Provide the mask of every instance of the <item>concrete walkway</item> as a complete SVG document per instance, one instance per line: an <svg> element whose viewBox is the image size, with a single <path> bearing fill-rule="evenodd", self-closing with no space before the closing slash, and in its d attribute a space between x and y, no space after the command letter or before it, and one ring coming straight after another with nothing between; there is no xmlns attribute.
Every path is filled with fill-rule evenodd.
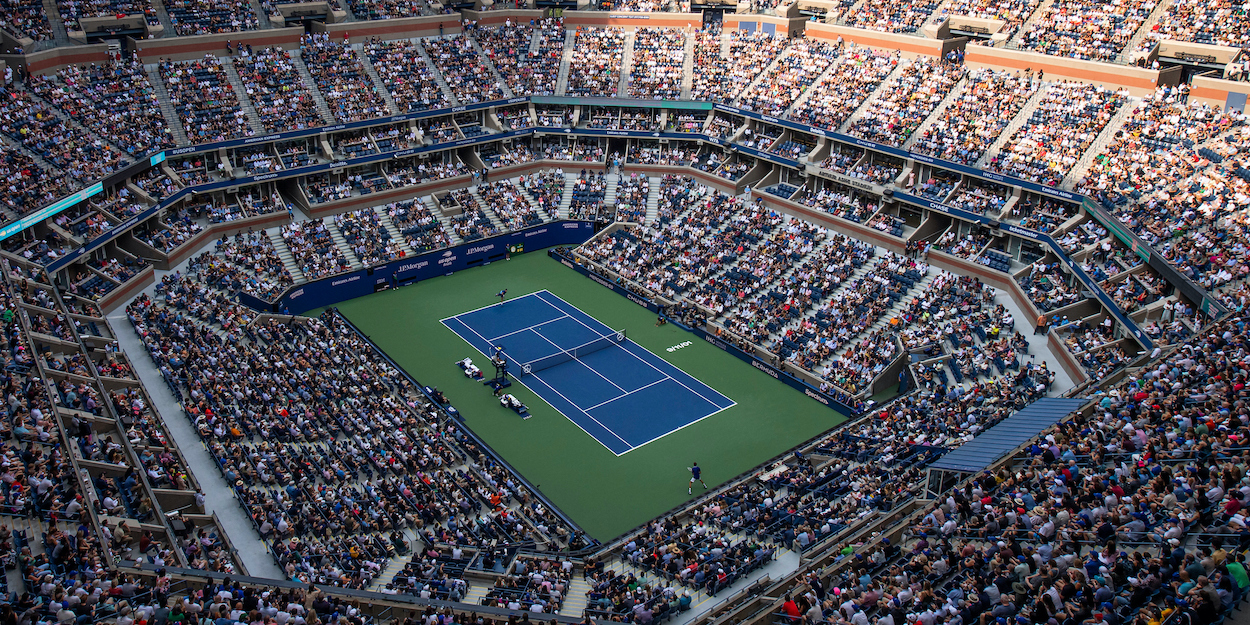
<svg viewBox="0 0 1250 625"><path fill-rule="evenodd" d="M237 555L251 576L283 580L285 576L254 528L249 517L218 469L215 461L159 372L139 336L127 317L123 306L108 316L108 320L121 349L125 352L147 390L155 409L159 412L168 430L183 454L205 497L206 513L217 515L220 525L237 551ZM156 271L156 285L165 274L169 271ZM144 291L150 296L155 290L155 284ZM185 270L185 264L176 269Z"/></svg>

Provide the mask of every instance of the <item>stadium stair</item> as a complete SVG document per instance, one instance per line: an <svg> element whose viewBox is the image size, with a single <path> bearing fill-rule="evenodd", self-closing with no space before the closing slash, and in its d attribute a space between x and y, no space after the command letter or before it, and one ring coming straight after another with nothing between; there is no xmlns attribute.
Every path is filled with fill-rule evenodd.
<svg viewBox="0 0 1250 625"><path fill-rule="evenodd" d="M392 581L399 572L403 571L406 565L412 561L412 554L390 558L386 566L374 577L374 582L369 589L376 592L382 591L384 587ZM412 536L409 535L410 545Z"/></svg>
<svg viewBox="0 0 1250 625"><path fill-rule="evenodd" d="M1137 31L1125 47L1117 58L1117 62L1126 64L1130 64L1129 57L1137 48L1147 35L1152 32L1153 28L1169 9L1174 4L1174 0L1162 0L1156 6L1146 20Z"/></svg>
<svg viewBox="0 0 1250 625"><path fill-rule="evenodd" d="M566 590L564 602L559 613L562 616L573 618L582 618L583 612L588 604L586 594L591 588L582 575L574 574L572 579Z"/></svg>
<svg viewBox="0 0 1250 625"><path fill-rule="evenodd" d="M323 222L339 250L348 261L351 269L355 270L362 269L363 265L338 227L336 221L332 218L327 218Z"/></svg>
<svg viewBox="0 0 1250 625"><path fill-rule="evenodd" d="M576 181L576 176L566 173L566 182L559 207L559 215L564 218L568 217L571 204L573 191Z"/></svg>
<svg viewBox="0 0 1250 625"><path fill-rule="evenodd" d="M658 204L660 199L660 195L659 191L663 180L657 176L651 176L649 179L649 187L651 191L648 196L647 202L646 219L646 224L651 225L658 223Z"/></svg>
<svg viewBox="0 0 1250 625"><path fill-rule="evenodd" d="M296 284L306 282L307 278L303 274L298 265L294 260L293 256L282 237L280 228L273 228L266 231L277 254L282 261L284 266L291 275Z"/></svg>
<svg viewBox="0 0 1250 625"><path fill-rule="evenodd" d="M909 150L912 146L936 120L941 119L945 114L948 108L962 93L969 83L966 72L957 82L939 104L934 108L930 114L912 133L902 147Z"/></svg>
<svg viewBox="0 0 1250 625"><path fill-rule="evenodd" d="M502 76L493 62L473 36L466 34L465 37L473 48L496 82L504 92L505 97L509 98L514 97L514 93Z"/></svg>
<svg viewBox="0 0 1250 625"><path fill-rule="evenodd" d="M681 99L686 100L690 99L693 86L693 76L694 52L696 37L695 33L686 33L685 37L681 87Z"/></svg>
<svg viewBox="0 0 1250 625"><path fill-rule="evenodd" d="M1018 48L1023 40L1024 34L1030 30L1033 25L1037 23L1049 8L1053 5L1055 0L1043 0L1036 8L1026 21L1022 23L1020 27L1006 45L1007 48Z"/></svg>
<svg viewBox="0 0 1250 625"><path fill-rule="evenodd" d="M615 212L617 190L620 183L620 175L607 175L607 184L605 188L604 202L604 206L612 208Z"/></svg>
<svg viewBox="0 0 1250 625"><path fill-rule="evenodd" d="M1062 188L1070 190L1082 179L1089 170L1096 156L1104 152L1105 148L1114 140L1116 134L1123 126L1139 102L1138 98L1129 98L1120 108L1085 152L1065 177L1062 183Z"/></svg>
<svg viewBox="0 0 1250 625"><path fill-rule="evenodd" d="M393 240L399 243L405 254L410 255L415 253L398 228L393 222L387 213L385 206L376 206L372 208L378 216L380 221Z"/></svg>
<svg viewBox="0 0 1250 625"><path fill-rule="evenodd" d="M51 113L59 118L65 125L77 128L84 133L84 136L91 136L100 134L94 132L80 124L75 116L68 115L62 110L51 102L32 92L27 92L32 101L44 104ZM106 139L109 146L116 150L121 155L128 160L132 160L134 157L110 139Z"/></svg>
<svg viewBox="0 0 1250 625"><path fill-rule="evenodd" d="M529 47L529 52L531 56L538 54L541 47L541 30L538 28L531 28L531 39Z"/></svg>
<svg viewBox="0 0 1250 625"><path fill-rule="evenodd" d="M983 170L992 156L996 156L1015 133L1031 118L1033 113L1038 107L1043 99L1047 90L1047 85L1043 84L1024 105L1016 115L990 145L974 165L978 168Z"/></svg>
<svg viewBox="0 0 1250 625"><path fill-rule="evenodd" d="M825 246L829 244L832 239L828 236L830 232L826 231L826 239L815 245L812 250L802 257L791 262L786 270L779 273L767 282L761 284L752 296L739 302L737 306L726 310L725 314L718 318L723 326L730 316L736 314L743 308L750 304L758 301L779 285L786 285L791 283L789 277L806 263L808 259L821 252Z"/></svg>
<svg viewBox="0 0 1250 625"><path fill-rule="evenodd" d="M176 35L176 29L169 15L163 0L152 0L151 4L161 25L162 25L166 37L171 37Z"/></svg>
<svg viewBox="0 0 1250 625"><path fill-rule="evenodd" d="M160 104L161 111L165 118L174 140L177 145L184 146L189 144L182 122L173 105L165 85L159 74L159 70L155 64L146 64L144 68L149 81Z"/></svg>
<svg viewBox="0 0 1250 625"><path fill-rule="evenodd" d="M221 66L230 85L235 92L241 108L247 117L249 125L252 131L258 134L263 134L265 129L259 115L251 101L246 89L230 57L222 57Z"/></svg>
<svg viewBox="0 0 1250 625"><path fill-rule="evenodd" d="M813 306L796 320L781 327L779 331L771 333L769 337L770 342L774 340L788 328L796 326L803 321L812 319L822 306L853 283L860 279L870 271L875 263L871 259L853 270L839 286L831 290L822 298L813 302ZM819 253L820 249L818 248L812 253ZM878 254L882 250L878 248Z"/></svg>
<svg viewBox="0 0 1250 625"><path fill-rule="evenodd" d="M788 116L807 101L816 90L812 88L806 88L803 92L792 104L784 115ZM811 84L812 87L823 84L822 81L831 73L841 66L840 59L835 59Z"/></svg>
<svg viewBox="0 0 1250 625"><path fill-rule="evenodd" d="M562 96L566 94L571 61L574 49L576 32L575 30L567 30L562 54L556 89L556 95Z"/></svg>
<svg viewBox="0 0 1250 625"><path fill-rule="evenodd" d="M376 93L382 96L389 110L396 114L403 113L396 104L389 89L388 89L373 65L364 49L360 48L357 53L365 73L373 83L375 88Z"/></svg>
<svg viewBox="0 0 1250 625"><path fill-rule="evenodd" d="M767 76L773 75L771 73L786 56L787 48L783 47L772 60L768 65L761 69L752 81L739 93L739 97L734 99L734 104L738 105L741 95L749 93Z"/></svg>
<svg viewBox="0 0 1250 625"><path fill-rule="evenodd" d="M418 45L414 48L423 60L427 67L432 71L430 73L454 107L461 104L461 103L445 79L443 75L425 49L424 42L418 40Z"/></svg>
<svg viewBox="0 0 1250 625"><path fill-rule="evenodd" d="M42 169L51 173L63 173L68 179L74 178L59 168L54 166L43 158L42 156L27 148L23 145L7 136L7 135L0 136L0 141L12 149L22 153L31 159Z"/></svg>
<svg viewBox="0 0 1250 625"><path fill-rule="evenodd" d="M634 49L634 44L636 40L636 30L631 30L626 33L623 45L620 78L617 91L617 96L623 98L628 97L628 88L631 74Z"/></svg>
<svg viewBox="0 0 1250 625"><path fill-rule="evenodd" d="M839 129L839 132L846 133L849 128L860 119L869 108L878 98L882 92L899 74L907 64L900 62L877 86L873 91L847 119Z"/></svg>
<svg viewBox="0 0 1250 625"><path fill-rule="evenodd" d="M323 95L318 88L317 84L303 60L301 54L292 54L290 57L300 76L308 90L312 95L317 105L318 111L323 120L327 125L334 124L336 120L328 104Z"/></svg>
<svg viewBox="0 0 1250 625"><path fill-rule="evenodd" d="M43 6L48 19L52 27L54 42L59 46L65 46L70 44L63 19L60 14L59 9L55 0L43 0Z"/></svg>
<svg viewBox="0 0 1250 625"><path fill-rule="evenodd" d="M833 357L821 362L822 366L840 358L862 338L870 335L877 330L888 324L889 320L899 314L905 307L909 305L913 296L926 290L940 272L931 267L928 273L910 289L906 290L896 303L878 317L871 326L851 339L836 352Z"/></svg>
<svg viewBox="0 0 1250 625"><path fill-rule="evenodd" d="M510 231L498 217L493 209L493 204L485 200L483 196L478 191L479 187L475 186L467 189L482 208L484 213L499 232L501 233Z"/></svg>
<svg viewBox="0 0 1250 625"><path fill-rule="evenodd" d="M869 2L867 0L858 0L849 8L843 13L837 15L834 23L839 25L846 26L845 16L854 14L859 12L864 5Z"/></svg>
<svg viewBox="0 0 1250 625"><path fill-rule="evenodd" d="M470 586L463 600L463 603L476 606L481 604L487 593L491 590L492 586L485 583L478 583Z"/></svg>
<svg viewBox="0 0 1250 625"><path fill-rule="evenodd" d="M458 244L463 242L456 232L454 228L450 217L444 213L438 205L436 198L432 195L427 195L420 198L420 200L426 207L440 222L443 226L444 230L451 240L451 244Z"/></svg>
<svg viewBox="0 0 1250 625"><path fill-rule="evenodd" d="M263 4L258 0L250 0L253 10L257 16L259 29L269 29L273 28L268 15L264 10ZM348 21L351 21L350 18L352 14L349 10L347 14L349 17Z"/></svg>

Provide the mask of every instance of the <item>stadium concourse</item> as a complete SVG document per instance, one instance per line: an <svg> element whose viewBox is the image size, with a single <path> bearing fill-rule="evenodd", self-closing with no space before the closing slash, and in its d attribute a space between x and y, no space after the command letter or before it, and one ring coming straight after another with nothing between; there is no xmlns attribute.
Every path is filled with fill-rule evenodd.
<svg viewBox="0 0 1250 625"><path fill-rule="evenodd" d="M0 313L4 417L0 419L0 610L7 623L473 625L579 621L876 625L1211 625L1241 619L1250 583L1250 446L1247 220L1250 192L1244 82L1250 74L1250 26L1239 4L1183 0L766 1L727 5L646 0L489 2L129 0L0 0L0 174ZM508 390L536 417L523 420L452 363L503 343L528 368ZM1026 407L1056 417L1057 424L1003 434ZM489 295L511 284L514 300L492 309ZM605 349L564 354L599 340Z"/></svg>

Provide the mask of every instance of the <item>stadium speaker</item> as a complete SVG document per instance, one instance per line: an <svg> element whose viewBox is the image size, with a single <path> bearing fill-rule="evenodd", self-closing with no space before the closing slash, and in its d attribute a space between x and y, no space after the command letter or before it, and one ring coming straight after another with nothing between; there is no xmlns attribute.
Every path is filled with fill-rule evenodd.
<svg viewBox="0 0 1250 625"><path fill-rule="evenodd" d="M176 536L183 537L187 536L189 532L189 529L186 523L180 518L169 518L170 527Z"/></svg>
<svg viewBox="0 0 1250 625"><path fill-rule="evenodd" d="M997 221L989 221L986 225L990 228L994 230L1001 230L1001 223Z"/></svg>
<svg viewBox="0 0 1250 625"><path fill-rule="evenodd" d="M886 187L883 192L883 196L887 197L888 198L892 198L894 194L894 191L892 187Z"/></svg>

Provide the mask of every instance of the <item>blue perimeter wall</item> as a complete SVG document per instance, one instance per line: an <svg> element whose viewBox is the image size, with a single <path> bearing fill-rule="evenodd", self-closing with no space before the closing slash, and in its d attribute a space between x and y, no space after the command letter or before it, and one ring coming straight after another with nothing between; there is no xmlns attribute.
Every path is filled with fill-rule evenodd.
<svg viewBox="0 0 1250 625"><path fill-rule="evenodd" d="M848 417L854 416L862 412L838 399L821 391L789 372L778 368L700 328L689 327L665 315L669 322L688 331L770 376L805 394L820 403ZM661 314L659 304L637 294L584 266L555 249L547 251L549 256L638 305L656 314Z"/></svg>
<svg viewBox="0 0 1250 625"><path fill-rule="evenodd" d="M520 244L527 250L537 250L560 245L579 245L592 237L595 232L594 223L587 221L556 221L505 234L461 244L453 247L392 261L386 264L324 278L296 286L271 303L245 293L239 293L240 302L259 311L298 314L391 288L409 285L422 280L482 265L504 257L510 246Z"/></svg>

